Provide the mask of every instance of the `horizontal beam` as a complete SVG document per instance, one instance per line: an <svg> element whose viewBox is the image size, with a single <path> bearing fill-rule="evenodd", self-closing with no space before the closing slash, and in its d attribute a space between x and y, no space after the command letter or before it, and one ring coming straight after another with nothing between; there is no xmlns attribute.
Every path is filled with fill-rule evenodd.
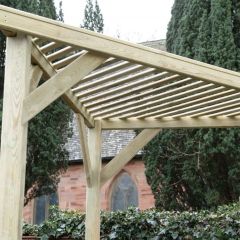
<svg viewBox="0 0 240 240"><path fill-rule="evenodd" d="M75 113L80 113L85 119L85 121L88 127L92 127L94 126L94 122L93 118L89 115L85 108L80 102L73 94L70 90L68 90L62 95L62 99L68 104ZM57 74L57 72L45 57L41 52L37 46L33 42L32 51L32 62L38 65L42 70L44 74L44 78L45 80L50 78Z"/></svg>
<svg viewBox="0 0 240 240"><path fill-rule="evenodd" d="M207 117L203 117L195 118L185 117L177 119L178 118L169 118L171 117L159 119L150 118L142 119L130 118L125 120L115 119L101 120L102 124L102 130L111 129L142 129L149 128L147 129L168 128L217 128L236 127L240 127L240 116L234 117L226 117L223 116L214 118Z"/></svg>
<svg viewBox="0 0 240 240"><path fill-rule="evenodd" d="M0 28L14 32L21 32L38 37L47 39L65 44L83 48L94 51L103 53L117 58L121 58L128 61L132 61L137 63L146 65L151 67L158 68L177 73L182 74L214 83L237 89L240 89L240 73L228 70L197 61L182 57L162 51L123 41L109 37L90 31L74 27L52 20L3 6L0 6Z"/></svg>
<svg viewBox="0 0 240 240"><path fill-rule="evenodd" d="M102 185L112 177L121 171L121 170L138 152L149 142L159 133L161 129L145 129L139 134L125 147L102 169L101 174L101 185Z"/></svg>

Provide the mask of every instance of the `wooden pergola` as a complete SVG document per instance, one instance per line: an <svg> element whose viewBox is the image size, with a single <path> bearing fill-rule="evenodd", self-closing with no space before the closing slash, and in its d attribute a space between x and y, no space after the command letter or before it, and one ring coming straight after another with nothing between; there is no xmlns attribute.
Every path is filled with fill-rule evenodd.
<svg viewBox="0 0 240 240"><path fill-rule="evenodd" d="M3 111L1 143L0 186L0 238L4 240L17 240L21 239L27 140L28 121L61 96L78 117L80 137L83 153L87 184L86 231L86 239L91 240L99 239L100 231L100 188L106 181L120 171L123 166L163 128L235 127L239 127L240 123L240 74L235 72L165 52L126 42L82 29L71 27L62 23L6 7L0 5L0 28L7 37ZM101 167L101 131L107 129L145 129L102 169ZM38 85L41 78L45 80L44 84Z"/></svg>

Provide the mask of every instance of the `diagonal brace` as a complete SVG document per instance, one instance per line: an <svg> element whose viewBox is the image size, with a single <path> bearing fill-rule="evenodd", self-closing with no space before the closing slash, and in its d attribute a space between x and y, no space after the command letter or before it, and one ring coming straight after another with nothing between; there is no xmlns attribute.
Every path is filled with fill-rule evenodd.
<svg viewBox="0 0 240 240"><path fill-rule="evenodd" d="M91 72L100 65L106 60L106 58L92 53L86 53L81 56L69 65L63 70L59 72L52 77L46 82L36 89L25 98L23 105L23 123L27 122L35 116L50 104L62 95L68 90Z"/></svg>
<svg viewBox="0 0 240 240"><path fill-rule="evenodd" d="M31 54L32 62L40 67L43 72L43 78L45 81L54 76L57 72L52 65L46 58L34 42L32 44L32 52ZM67 90L62 96L62 98L75 113L80 113L85 119L87 126L91 128L94 127L94 121L93 119L86 110L85 108L80 102L77 98L72 92L71 90Z"/></svg>
<svg viewBox="0 0 240 240"><path fill-rule="evenodd" d="M88 187L91 187L91 166L89 150L88 144L88 140L86 130L86 126L84 120L84 119L81 114L76 114L77 122L79 130L80 143L83 156L84 169L85 169L87 184Z"/></svg>
<svg viewBox="0 0 240 240"><path fill-rule="evenodd" d="M161 130L162 129L145 129L139 134L124 148L102 169L101 174L101 186L112 177L122 170L121 169L137 154L137 152L140 150L158 134Z"/></svg>
<svg viewBox="0 0 240 240"><path fill-rule="evenodd" d="M34 91L37 87L42 77L43 73L43 72L40 67L36 65L37 66L32 67L30 73L30 92Z"/></svg>

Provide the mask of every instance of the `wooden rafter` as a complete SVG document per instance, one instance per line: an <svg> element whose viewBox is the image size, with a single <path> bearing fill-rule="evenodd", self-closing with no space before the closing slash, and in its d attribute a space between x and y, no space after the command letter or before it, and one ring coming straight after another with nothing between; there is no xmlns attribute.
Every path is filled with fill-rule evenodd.
<svg viewBox="0 0 240 240"><path fill-rule="evenodd" d="M45 76L45 79L48 79L56 75L58 73L57 72L53 67L47 60L43 54L41 52L38 47L34 44L33 43L32 51L32 55L31 53L33 63L38 64L39 66L42 70ZM75 96L74 97L73 93L69 90L62 95L62 97L72 109L74 112L79 113L83 115L87 124L89 127L93 127L94 125L94 121L92 118L85 109Z"/></svg>
<svg viewBox="0 0 240 240"><path fill-rule="evenodd" d="M97 67L102 64L102 62L106 60L106 58L102 56L97 55L90 53L86 53L77 59L69 65L62 71L61 71L56 74L26 97L23 108L24 110L24 117L23 121L26 122L28 121L63 94L87 75Z"/></svg>
<svg viewBox="0 0 240 240"><path fill-rule="evenodd" d="M76 28L51 20L31 14L25 13L21 11L12 9L7 7L1 6L0 11L0 27L6 30L14 32L18 31L41 38L47 38L52 41L70 45L101 53L141 64L148 66L178 73L210 82L237 89L240 89L240 85L239 80L240 74L235 72L203 63L183 57L157 50L111 38L87 30Z"/></svg>

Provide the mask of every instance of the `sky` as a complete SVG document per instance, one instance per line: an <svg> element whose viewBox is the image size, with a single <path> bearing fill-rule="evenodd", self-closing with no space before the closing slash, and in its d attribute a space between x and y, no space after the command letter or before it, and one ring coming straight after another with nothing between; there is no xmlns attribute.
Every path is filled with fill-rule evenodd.
<svg viewBox="0 0 240 240"><path fill-rule="evenodd" d="M141 42L161 39L165 39L166 37L167 26L171 16L171 10L174 0L98 0L99 5L104 19L104 34L114 37L133 42ZM83 21L84 10L86 2L86 0L62 0L63 4L64 17L65 23L74 26L79 26ZM56 7L58 6L60 0L55 0Z"/></svg>

